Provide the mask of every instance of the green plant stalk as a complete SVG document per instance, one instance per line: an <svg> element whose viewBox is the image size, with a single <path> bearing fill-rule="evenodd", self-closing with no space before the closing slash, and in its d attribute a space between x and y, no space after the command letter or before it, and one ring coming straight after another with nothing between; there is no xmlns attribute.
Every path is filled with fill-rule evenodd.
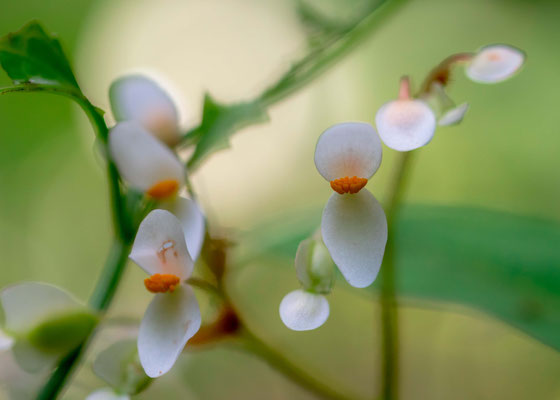
<svg viewBox="0 0 560 400"><path fill-rule="evenodd" d="M413 152L399 152L394 176L385 207L389 234L383 263L381 279L381 310L382 332L381 348L382 360L382 400L398 400L399 382L399 332L398 309L396 292L395 269L395 253L394 240L396 232L396 225L395 221L398 215L398 210L402 200L411 169Z"/></svg>
<svg viewBox="0 0 560 400"><path fill-rule="evenodd" d="M241 336L241 348L246 351L263 359L270 366L301 387L320 398L335 400L356 400L356 396L352 396L332 388L326 385L287 359L281 354L269 346L249 330L246 324L243 324L243 330Z"/></svg>
<svg viewBox="0 0 560 400"><path fill-rule="evenodd" d="M111 205L115 235L115 240L109 254L106 264L90 298L89 303L92 309L103 312L108 308L115 293L123 273L132 242L133 233L128 220L123 193L120 188L120 178L114 163L109 159L107 163L107 170ZM0 94L19 92L43 92L61 95L68 97L77 102L86 114L95 130L98 138L107 151L108 128L103 117L103 112L91 104L88 99L79 92L70 88L53 87L49 85L23 84L0 89ZM93 334L60 361L52 374L37 396L37 400L48 400L55 399L59 395L91 338Z"/></svg>

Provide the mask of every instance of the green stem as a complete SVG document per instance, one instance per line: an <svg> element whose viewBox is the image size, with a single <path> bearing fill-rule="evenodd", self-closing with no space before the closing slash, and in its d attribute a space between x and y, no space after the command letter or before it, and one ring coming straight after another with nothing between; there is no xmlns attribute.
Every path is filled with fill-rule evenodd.
<svg viewBox="0 0 560 400"><path fill-rule="evenodd" d="M255 335L248 329L244 323L242 336L242 349L243 349L263 359L266 363L292 381L313 394L317 395L319 398L337 400L350 400L357 398L336 390L326 385L287 359L280 353L276 351Z"/></svg>
<svg viewBox="0 0 560 400"><path fill-rule="evenodd" d="M382 357L382 400L393 400L398 399L399 379L399 335L398 312L396 292L395 248L396 226L395 222L407 182L413 157L412 152L398 153L397 165L395 169L395 176L392 181L393 185L390 189L386 207L386 211L389 234L383 263L381 279L381 309L382 331L381 351Z"/></svg>
<svg viewBox="0 0 560 400"><path fill-rule="evenodd" d="M101 312L107 310L115 293L124 270L134 233L130 226L127 214L124 196L120 187L120 178L115 165L108 156L107 169L111 207L113 215L113 223L116 238L111 249L103 271L96 285L89 301L91 308ZM108 153L107 143L109 131L103 117L103 111L95 107L82 93L75 89L38 84L23 84L0 89L0 94L19 92L42 92L56 94L71 98L78 103L89 119L96 132L96 136L104 147L104 151ZM37 396L37 400L49 400L56 399L64 387L82 354L85 350L92 335L74 350L60 361L52 374Z"/></svg>
<svg viewBox="0 0 560 400"><path fill-rule="evenodd" d="M351 51L362 41L386 23L407 0L381 0L375 4L365 16L360 19L351 27L343 31L338 39L326 43L323 47L316 49L293 65L290 70L275 83L261 94L258 99L261 104L266 107L283 100L315 79Z"/></svg>

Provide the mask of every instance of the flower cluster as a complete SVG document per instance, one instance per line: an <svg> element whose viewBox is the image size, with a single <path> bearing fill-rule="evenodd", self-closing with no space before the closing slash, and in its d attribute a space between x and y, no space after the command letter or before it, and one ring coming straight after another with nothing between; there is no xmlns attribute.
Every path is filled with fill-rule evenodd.
<svg viewBox="0 0 560 400"><path fill-rule="evenodd" d="M361 288L371 285L377 277L382 261L388 234L387 220L380 204L368 190L362 190L380 166L382 158L381 140L390 148L404 153L428 144L432 139L437 125L453 125L460 122L468 109L468 104L456 105L445 92L445 87L449 81L452 66L457 63L464 63L467 76L475 82L490 83L500 82L510 77L522 66L525 57L521 51L506 45L493 45L484 48L474 54L464 53L451 56L431 72L418 96L412 96L409 77L402 78L398 98L385 104L376 112L375 121L380 136L370 124L362 122L341 123L330 127L319 137L315 151L315 164L320 174L327 180L334 191L324 208L321 224L321 234L302 242L297 251L295 261L296 270L302 289L288 293L280 303L280 316L285 325L292 330L310 330L319 327L328 319L329 305L325 295L331 291L333 278L332 269L328 253L350 286ZM326 254L321 249L325 245L328 250Z"/></svg>

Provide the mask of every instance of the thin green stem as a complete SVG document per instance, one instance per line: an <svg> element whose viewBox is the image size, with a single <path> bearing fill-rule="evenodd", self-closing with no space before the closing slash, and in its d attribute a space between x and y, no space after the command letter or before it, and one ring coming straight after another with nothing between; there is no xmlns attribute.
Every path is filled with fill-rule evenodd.
<svg viewBox="0 0 560 400"><path fill-rule="evenodd" d="M382 357L382 400L398 400L399 378L399 334L398 311L396 293L395 248L396 226L395 222L410 172L413 154L412 152L399 153L394 177L387 201L386 211L389 234L383 264L381 278L381 309L382 331L381 351Z"/></svg>
<svg viewBox="0 0 560 400"><path fill-rule="evenodd" d="M246 351L263 359L270 366L301 387L323 399L340 400L355 400L357 396L352 396L332 388L326 385L286 358L280 353L269 346L263 341L249 330L246 325L243 325L241 348Z"/></svg>
<svg viewBox="0 0 560 400"><path fill-rule="evenodd" d="M120 178L115 164L108 158L107 167L111 207L113 215L113 222L115 234L115 240L108 256L106 264L90 298L89 303L92 309L103 312L109 307L123 273L132 242L133 234L127 214L124 196L120 187ZM0 89L0 94L20 92L42 92L56 94L68 97L77 102L86 114L95 130L98 139L104 147L106 153L109 130L103 118L103 111L95 107L82 93L75 89L49 85L35 84L22 84ZM82 354L87 347L92 335L74 350L60 361L46 383L41 389L37 397L38 400L49 400L56 399L64 387Z"/></svg>

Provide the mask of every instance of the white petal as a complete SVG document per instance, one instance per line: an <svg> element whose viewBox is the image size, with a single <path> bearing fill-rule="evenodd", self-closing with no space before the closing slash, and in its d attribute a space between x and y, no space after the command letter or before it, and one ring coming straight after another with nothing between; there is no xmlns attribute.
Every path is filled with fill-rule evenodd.
<svg viewBox="0 0 560 400"><path fill-rule="evenodd" d="M513 75L523 64L525 59L525 55L522 51L511 46L498 44L485 47L478 52L473 58L470 63L466 68L466 75L473 81L481 83L496 83L505 80Z"/></svg>
<svg viewBox="0 0 560 400"><path fill-rule="evenodd" d="M469 103L464 103L447 111L442 115L438 121L438 125L445 126L454 125L460 123L464 117L469 108Z"/></svg>
<svg viewBox="0 0 560 400"><path fill-rule="evenodd" d="M97 390L93 392L87 396L86 400L128 400L131 398L127 395L118 394L113 390L109 388L103 388Z"/></svg>
<svg viewBox="0 0 560 400"><path fill-rule="evenodd" d="M382 148L380 140L375 130L370 124L361 122L348 122L334 125L323 132L318 140L315 151L315 164L320 174L328 181L355 176L368 179L376 172L380 165L382 157Z"/></svg>
<svg viewBox="0 0 560 400"><path fill-rule="evenodd" d="M279 310L281 319L286 326L291 329L297 331L313 330L319 327L325 323L329 315L329 305L327 300L323 295L315 294L302 290L296 290L287 294L281 302Z"/></svg>
<svg viewBox="0 0 560 400"><path fill-rule="evenodd" d="M363 190L358 193L341 195L333 192L323 212L321 228L324 242L337 266L350 285L361 288L369 286L376 278L381 265L387 239L387 223L384 211L373 195L368 190Z"/></svg>
<svg viewBox="0 0 560 400"><path fill-rule="evenodd" d="M164 142L170 145L175 145L178 141L180 137L177 111L173 101L169 95L154 81L144 76L136 75L122 77L113 82L110 88L109 92L113 113L117 121L122 121L133 120L138 122Z"/></svg>
<svg viewBox="0 0 560 400"><path fill-rule="evenodd" d="M157 274L171 274L177 276L183 280L189 278L193 269L193 263L186 246L183 230L180 222L174 215L167 211L158 209L150 212L144 219L140 225L129 257L150 275Z"/></svg>
<svg viewBox="0 0 560 400"><path fill-rule="evenodd" d="M179 196L174 199L159 203L158 207L168 210L176 216L181 223L189 253L194 261L198 258L204 240L205 230L205 217L197 203L193 200Z"/></svg>
<svg viewBox="0 0 560 400"><path fill-rule="evenodd" d="M138 351L141 363L147 375L153 378L158 377L169 371L182 351L186 343L200 328L201 318L199 307L193 291L188 285L180 285L173 293L156 294L149 306L141 322L138 338Z"/></svg>
<svg viewBox="0 0 560 400"><path fill-rule="evenodd" d="M4 350L6 350L12 347L14 343L14 339L1 330L0 331L0 352Z"/></svg>
<svg viewBox="0 0 560 400"><path fill-rule="evenodd" d="M78 301L68 293L52 285L36 282L26 282L7 287L0 292L0 302L4 311L5 319L5 330L9 332L19 333L23 333L37 324L53 313L80 308L82 307Z"/></svg>
<svg viewBox="0 0 560 400"><path fill-rule="evenodd" d="M111 156L124 180L137 189L144 191L148 190L158 183L164 181L176 181L181 187L185 180L185 169L172 151L164 144L153 136L137 122L131 121L118 123L109 133L109 148Z"/></svg>
<svg viewBox="0 0 560 400"><path fill-rule="evenodd" d="M384 104L378 111L376 115L376 123L379 134L383 142L389 147L395 150L402 151L409 151L425 145L430 142L434 134L436 126L436 121L434 113L428 105L421 100L395 100Z"/></svg>

